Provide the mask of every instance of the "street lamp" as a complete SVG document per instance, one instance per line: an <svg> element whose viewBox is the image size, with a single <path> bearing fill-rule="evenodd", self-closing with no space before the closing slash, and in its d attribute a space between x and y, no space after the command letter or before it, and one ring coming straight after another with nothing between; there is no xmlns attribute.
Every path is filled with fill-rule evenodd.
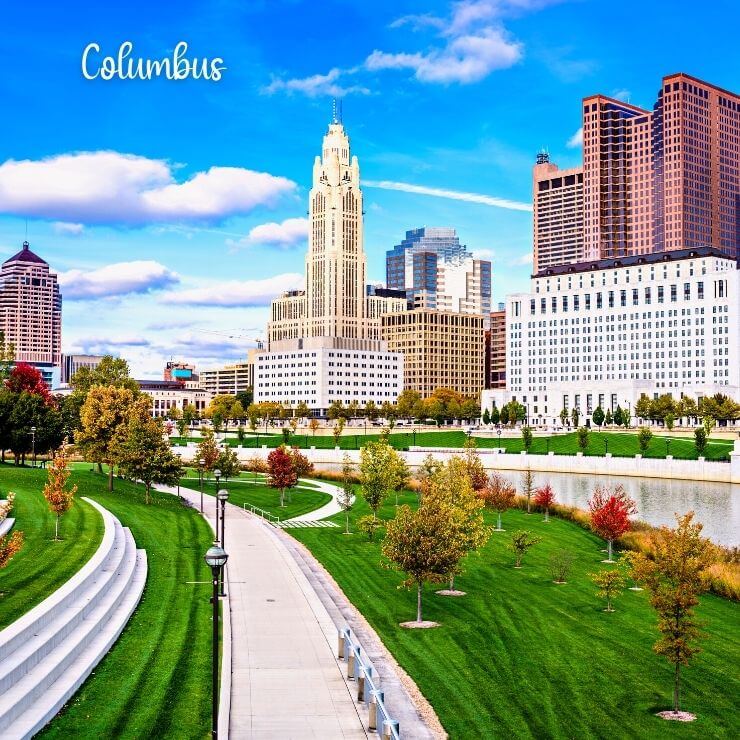
<svg viewBox="0 0 740 740"><path fill-rule="evenodd" d="M32 448L33 466L35 469L36 465L35 442L36 427L32 425L30 432L32 439Z"/></svg>
<svg viewBox="0 0 740 740"><path fill-rule="evenodd" d="M671 440L670 439L666 439L666 457L670 456L669 455L670 447Z"/></svg>
<svg viewBox="0 0 740 740"><path fill-rule="evenodd" d="M498 443L499 449L500 447L500 443L501 435L502 431L500 427L499 427L497 431L498 438L499 442Z"/></svg>
<svg viewBox="0 0 740 740"><path fill-rule="evenodd" d="M413 445L416 446L416 431L415 426L412 430L413 438Z"/></svg>
<svg viewBox="0 0 740 740"><path fill-rule="evenodd" d="M225 548L225 516L226 504L230 495L226 489L220 489L217 494L217 502L220 502L221 508L220 514L221 518L220 539L222 548ZM221 579L221 589L220 596L226 596L224 582L223 573ZM218 507L216 513L217 529L218 533Z"/></svg>
<svg viewBox="0 0 740 740"><path fill-rule="evenodd" d="M209 548L204 557L206 563L211 569L213 590L211 600L213 607L212 672L212 724L211 735L214 740L218 737L218 720L219 678L218 674L219 656L219 603L218 594L219 576L228 559L227 553L219 546L218 542L214 542L213 546Z"/></svg>

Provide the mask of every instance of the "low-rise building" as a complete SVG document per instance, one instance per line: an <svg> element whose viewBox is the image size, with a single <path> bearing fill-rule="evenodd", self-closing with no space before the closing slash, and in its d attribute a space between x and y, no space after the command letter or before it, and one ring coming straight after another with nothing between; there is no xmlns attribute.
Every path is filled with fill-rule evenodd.
<svg viewBox="0 0 740 740"><path fill-rule="evenodd" d="M99 355L79 354L62 355L61 376L61 384L69 384L72 377L78 370L84 367L92 370L96 368L104 357Z"/></svg>
<svg viewBox="0 0 740 740"><path fill-rule="evenodd" d="M192 405L198 413L203 413L213 395L204 389L187 388L184 382L160 380L137 380L141 391L152 398L152 417L166 417L171 408L176 408L182 411L185 405Z"/></svg>
<svg viewBox="0 0 740 740"><path fill-rule="evenodd" d="M253 389L254 385L254 360L257 350L249 350L247 361L230 364L219 368L206 369L200 372L201 385L206 390L214 395L229 394L233 395Z"/></svg>

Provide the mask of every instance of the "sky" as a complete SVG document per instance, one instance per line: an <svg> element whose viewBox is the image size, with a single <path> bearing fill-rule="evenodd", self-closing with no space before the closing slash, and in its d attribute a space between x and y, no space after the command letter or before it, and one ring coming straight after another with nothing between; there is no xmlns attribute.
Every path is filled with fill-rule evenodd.
<svg viewBox="0 0 740 740"><path fill-rule="evenodd" d="M25 238L59 275L63 296L63 352L111 353L128 359L136 377L159 377L169 358L209 367L237 360L265 333L269 301L282 291L302 286L306 245L306 214L312 167L331 116L333 97L342 98L344 124L359 162L365 202L365 245L371 282L385 281L385 254L411 227L452 226L472 252L493 262L494 303L528 286L532 264L531 169L537 152L544 147L562 168L580 164L580 99L598 92L652 108L663 75L683 71L731 90L740 89L740 68L732 62L730 37L722 30L737 26L740 10L731 0L696 3L586 0L462 0L458 2L230 0L107 3L30 1L4 4L0 15L0 259L17 252ZM103 57L116 57L123 42L132 44L128 59L163 60L183 41L189 63L223 66L219 79L101 79ZM82 52L93 43L83 71Z"/></svg>

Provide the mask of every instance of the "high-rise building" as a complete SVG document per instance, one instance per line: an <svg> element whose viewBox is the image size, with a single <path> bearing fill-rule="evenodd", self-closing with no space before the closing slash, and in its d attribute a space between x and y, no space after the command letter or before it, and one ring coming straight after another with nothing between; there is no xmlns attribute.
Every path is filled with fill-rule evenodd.
<svg viewBox="0 0 740 740"><path fill-rule="evenodd" d="M313 164L313 184L309 196L309 244L307 253L305 290L287 293L273 301L268 329L268 350L256 355L254 376L255 402L276 401L290 406L304 401L316 414L324 414L333 401L368 403L394 402L403 387L403 356L388 351L380 336L379 302L392 306L394 298L366 294L366 259L363 244L363 204L357 156L351 158L349 140L342 123L335 115L323 140L322 153Z"/></svg>
<svg viewBox="0 0 740 740"><path fill-rule="evenodd" d="M500 303L497 311L490 312L490 327L485 334L485 388L490 389L502 389L506 387L506 320L505 303Z"/></svg>
<svg viewBox="0 0 740 740"><path fill-rule="evenodd" d="M189 363L173 361L168 361L165 366L163 374L163 379L167 381L176 381L187 382L199 379L195 372L195 366Z"/></svg>
<svg viewBox="0 0 740 740"><path fill-rule="evenodd" d="M540 151L533 169L533 271L537 272L551 265L565 264L578 261L583 253L583 190L583 167L562 170L549 160L549 154Z"/></svg>
<svg viewBox="0 0 740 740"><path fill-rule="evenodd" d="M80 369L84 367L92 370L96 368L104 357L99 355L77 354L62 354L61 375L61 383L68 384L75 373Z"/></svg>
<svg viewBox="0 0 740 740"><path fill-rule="evenodd" d="M454 228L423 227L407 231L405 239L386 253L386 280L389 289L405 290L410 307L439 309L448 311L474 313L487 315L490 310L491 292L491 261L475 259L460 242Z"/></svg>
<svg viewBox="0 0 740 740"><path fill-rule="evenodd" d="M238 393L253 390L254 384L254 368L255 358L260 350L251 348L247 353L247 361L230 364L217 368L205 369L200 372L201 387L214 395L227 394L235 395Z"/></svg>
<svg viewBox="0 0 740 740"><path fill-rule="evenodd" d="M0 269L0 329L3 333L6 341L14 346L16 362L28 363L39 369L48 385L57 385L60 377L61 355L61 330L62 300L56 274L51 272L47 262L30 250L28 242L24 242L22 250L5 261Z"/></svg>
<svg viewBox="0 0 740 740"><path fill-rule="evenodd" d="M438 387L452 388L466 396L477 397L484 387L484 337L483 316L419 308L382 316L382 336L387 341L389 349L404 354L404 387L419 392L422 397L429 397Z"/></svg>

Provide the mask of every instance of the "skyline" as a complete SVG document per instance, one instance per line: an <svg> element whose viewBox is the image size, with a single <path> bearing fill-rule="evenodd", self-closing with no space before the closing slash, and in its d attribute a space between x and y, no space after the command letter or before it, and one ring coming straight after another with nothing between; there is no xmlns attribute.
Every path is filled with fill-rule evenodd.
<svg viewBox="0 0 740 740"><path fill-rule="evenodd" d="M3 259L18 251L27 231L31 247L59 273L64 302L64 351L116 352L130 360L136 376L155 377L170 356L204 366L245 357L248 338L264 337L269 300L283 290L299 286L303 271L305 220L311 166L331 117L331 96L343 97L344 121L359 163L366 203L365 236L370 282L384 281L384 252L400 242L406 230L426 225L453 227L470 250L493 261L494 306L509 292L528 289L531 251L531 173L537 151L544 145L561 168L579 164L580 98L599 92L650 106L662 76L679 70L732 90L739 85L724 68L721 50L708 47L700 60L665 41L675 20L640 5L641 26L630 29L635 44L656 33L650 56L623 58L624 38L592 37L605 18L595 2L517 1L436 3L422 16L412 3L376 4L372 10L350 3L329 3L319 8L293 3L243 9L224 1L206 9L185 2L176 20L136 2L124 10L87 9L61 40L56 36L55 16L63 11L43 2L8 10L10 33L0 34L0 62L8 73L0 82L0 94L19 115L5 117L0 128L0 244ZM221 81L86 81L78 68L83 47L96 40L108 54L129 38L138 53L159 59L184 37L193 56L223 57L226 68ZM341 9L354 33L338 34L329 18ZM711 13L730 3L717 3L693 30L711 26ZM76 199L69 198L68 182L83 175ZM542 30L556 33L557 42L546 43ZM619 8L627 16L635 2Z"/></svg>

